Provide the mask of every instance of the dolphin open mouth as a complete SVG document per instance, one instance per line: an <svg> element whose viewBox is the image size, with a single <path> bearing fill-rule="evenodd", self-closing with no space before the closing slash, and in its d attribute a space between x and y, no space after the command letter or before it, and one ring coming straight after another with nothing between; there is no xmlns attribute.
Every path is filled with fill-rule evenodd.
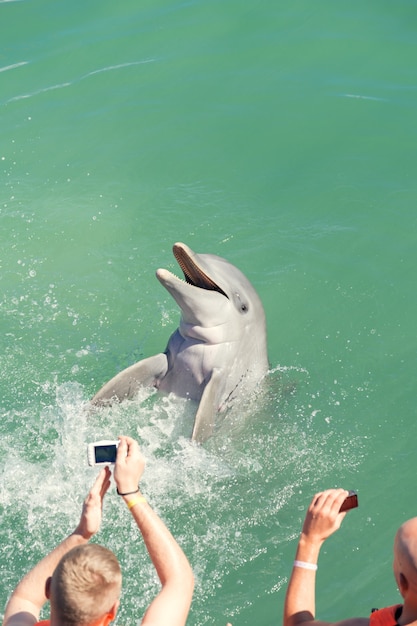
<svg viewBox="0 0 417 626"><path fill-rule="evenodd" d="M173 251L175 257L184 274L185 281L191 285L205 290L216 291L226 297L228 297L226 293L204 272L190 256L181 244L174 244Z"/></svg>

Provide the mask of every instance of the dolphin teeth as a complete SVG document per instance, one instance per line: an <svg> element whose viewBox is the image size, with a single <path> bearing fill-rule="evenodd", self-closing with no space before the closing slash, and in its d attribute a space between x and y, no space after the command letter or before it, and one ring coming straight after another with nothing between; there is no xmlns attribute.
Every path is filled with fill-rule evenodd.
<svg viewBox="0 0 417 626"><path fill-rule="evenodd" d="M226 293L198 266L182 248L176 247L174 250L174 254L177 261L184 274L185 282L191 285L202 289L216 291L226 297L228 297Z"/></svg>

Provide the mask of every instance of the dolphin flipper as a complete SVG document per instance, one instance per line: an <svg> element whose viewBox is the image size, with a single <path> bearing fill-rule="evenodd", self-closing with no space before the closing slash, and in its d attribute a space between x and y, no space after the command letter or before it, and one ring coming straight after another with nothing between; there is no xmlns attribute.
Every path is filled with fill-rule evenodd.
<svg viewBox="0 0 417 626"><path fill-rule="evenodd" d="M118 374L104 385L96 394L92 399L91 403L97 405L109 403L116 398L121 402L125 399L133 397L141 385L146 386L154 386L156 381L165 375L168 369L168 362L166 354L160 353L151 357L142 360L127 368Z"/></svg>
<svg viewBox="0 0 417 626"><path fill-rule="evenodd" d="M201 444L213 434L216 413L218 408L217 406L219 394L220 384L222 378L222 374L220 368L215 368L209 380L204 389L198 408L196 415L191 440L197 443Z"/></svg>

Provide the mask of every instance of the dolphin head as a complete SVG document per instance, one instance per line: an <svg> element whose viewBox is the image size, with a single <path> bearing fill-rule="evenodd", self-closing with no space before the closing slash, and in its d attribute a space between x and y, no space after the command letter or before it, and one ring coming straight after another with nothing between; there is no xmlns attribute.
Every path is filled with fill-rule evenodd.
<svg viewBox="0 0 417 626"><path fill-rule="evenodd" d="M203 333L208 341L215 343L225 337L229 340L239 339L246 328L248 333L252 332L255 323L261 334L265 335L265 317L262 303L254 288L243 273L225 259L211 254L197 254L182 242L173 245L173 253L184 275L184 281L167 270L158 269L155 275L176 301L182 312L182 326L187 328L188 334Z"/></svg>

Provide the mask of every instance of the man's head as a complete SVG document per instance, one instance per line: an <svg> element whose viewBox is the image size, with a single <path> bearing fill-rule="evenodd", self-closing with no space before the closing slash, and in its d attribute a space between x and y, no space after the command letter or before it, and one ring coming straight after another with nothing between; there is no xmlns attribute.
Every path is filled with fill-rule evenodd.
<svg viewBox="0 0 417 626"><path fill-rule="evenodd" d="M411 592L417 598L417 516L403 523L398 530L395 537L394 546L394 558L393 565L394 573L399 590L404 598Z"/></svg>
<svg viewBox="0 0 417 626"><path fill-rule="evenodd" d="M116 557L111 551L97 544L86 544L74 548L64 555L58 564L47 586L47 594L50 600L52 621L70 626L86 626L97 622L107 614L115 616L119 603L122 580L120 566Z"/></svg>

